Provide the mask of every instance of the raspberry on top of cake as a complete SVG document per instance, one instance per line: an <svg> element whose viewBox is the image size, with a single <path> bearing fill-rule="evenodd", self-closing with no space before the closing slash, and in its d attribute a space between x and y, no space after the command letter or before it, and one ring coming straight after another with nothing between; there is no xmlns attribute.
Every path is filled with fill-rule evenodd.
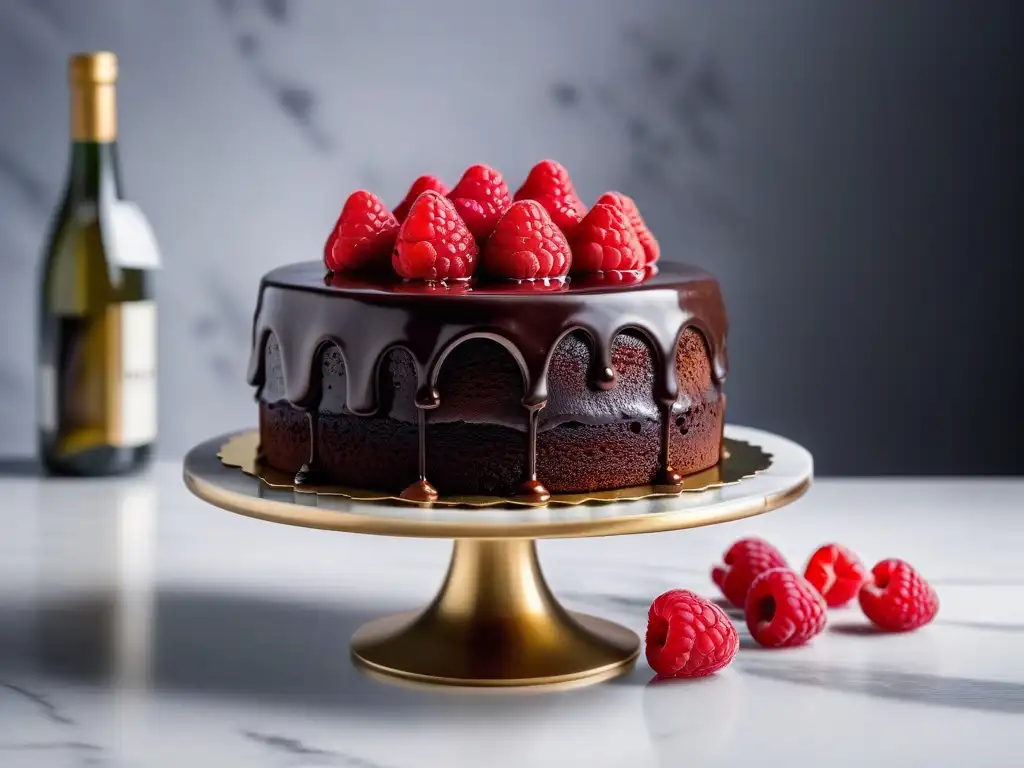
<svg viewBox="0 0 1024 768"><path fill-rule="evenodd" d="M443 281L468 280L479 274L483 280L544 281L609 273L632 273L636 281L659 260L660 248L631 197L615 191L604 193L589 211L582 203L565 168L551 159L537 163L513 196L500 172L482 163L469 167L452 190L434 175L421 175L392 213L374 193L357 189L346 201L324 248L324 263L330 273L386 272L389 261L395 275L407 280Z"/></svg>

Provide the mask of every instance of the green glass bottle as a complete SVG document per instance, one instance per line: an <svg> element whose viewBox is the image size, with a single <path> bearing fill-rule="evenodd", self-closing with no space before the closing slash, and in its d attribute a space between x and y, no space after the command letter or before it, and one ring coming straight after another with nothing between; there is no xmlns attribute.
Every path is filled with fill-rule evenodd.
<svg viewBox="0 0 1024 768"><path fill-rule="evenodd" d="M42 269L38 348L38 426L42 464L49 473L84 476L120 474L137 470L148 462L157 435L156 364L156 307L153 294L153 271L159 267L159 254L151 229L138 207L123 198L117 158L116 56L106 51L71 56L69 68L72 140L67 184L49 235Z"/></svg>

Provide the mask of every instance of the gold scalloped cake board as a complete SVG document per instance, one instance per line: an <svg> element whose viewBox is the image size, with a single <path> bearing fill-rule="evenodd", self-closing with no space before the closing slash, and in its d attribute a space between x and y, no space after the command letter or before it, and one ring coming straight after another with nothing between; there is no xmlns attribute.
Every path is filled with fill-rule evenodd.
<svg viewBox="0 0 1024 768"><path fill-rule="evenodd" d="M548 502L540 503L514 497L443 495L431 505L478 507L505 505L523 506L576 505L587 503L630 501L698 492L738 483L770 467L773 457L758 446L742 441L724 438L724 457L715 467L686 477L681 487L648 485L613 490L575 494L553 494ZM238 468L245 473L258 479L271 488L330 496L337 496L361 502L380 501L399 502L423 506L422 502L412 501L382 492L337 485L295 485L293 476L269 466L258 458L259 439L258 430L250 430L234 436L220 448L217 456L225 466Z"/></svg>

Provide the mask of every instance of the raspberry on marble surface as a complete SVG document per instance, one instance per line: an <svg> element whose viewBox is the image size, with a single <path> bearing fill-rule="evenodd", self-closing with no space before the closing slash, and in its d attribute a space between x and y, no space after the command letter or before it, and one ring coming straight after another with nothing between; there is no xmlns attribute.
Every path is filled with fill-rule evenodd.
<svg viewBox="0 0 1024 768"><path fill-rule="evenodd" d="M655 599L649 610L646 638L646 657L650 666L660 678L689 678L707 676L727 666L734 659L739 646L738 635L734 626L722 609L689 590L676 589L668 591Z"/></svg>

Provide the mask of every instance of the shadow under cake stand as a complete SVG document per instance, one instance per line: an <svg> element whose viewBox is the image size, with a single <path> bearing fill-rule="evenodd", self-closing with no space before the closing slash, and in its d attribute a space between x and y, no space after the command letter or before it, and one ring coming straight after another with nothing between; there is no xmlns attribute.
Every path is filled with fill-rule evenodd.
<svg viewBox="0 0 1024 768"><path fill-rule="evenodd" d="M454 539L454 551L441 591L426 608L376 619L358 629L350 641L353 661L372 674L420 683L480 687L575 685L602 681L629 672L638 657L640 642L635 632L612 622L563 608L544 581L534 540L544 538L572 538L660 532L709 525L757 515L783 506L799 498L810 485L814 465L808 451L790 440L753 428L726 426L725 438L759 447L772 458L766 469L729 485L669 496L573 505L464 507L369 501L276 488L219 460L219 452L232 435L219 436L194 447L184 459L184 481L199 498L231 512L283 524L364 534Z"/></svg>

